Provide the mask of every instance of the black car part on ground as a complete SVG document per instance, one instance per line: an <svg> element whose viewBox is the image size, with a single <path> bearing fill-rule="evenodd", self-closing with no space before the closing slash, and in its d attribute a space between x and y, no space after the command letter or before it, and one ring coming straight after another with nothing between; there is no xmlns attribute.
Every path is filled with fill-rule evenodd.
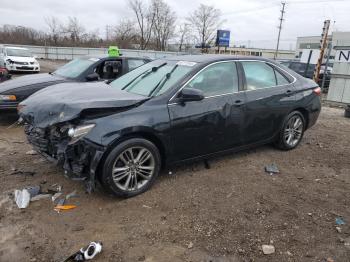
<svg viewBox="0 0 350 262"><path fill-rule="evenodd" d="M344 116L348 118L350 118L350 105L347 105L344 112Z"/></svg>
<svg viewBox="0 0 350 262"><path fill-rule="evenodd" d="M111 183L110 175L104 172L113 169L114 163L110 156L113 151L118 160L129 156L133 159L122 163L116 162L116 170L130 170L135 173L141 167L138 160L144 151L155 155L159 153L162 166L198 159L206 159L219 154L235 151L287 138L287 142L279 143L280 147L287 150L294 148L299 143L304 131L316 123L320 110L320 88L312 81L304 78L276 64L272 61L260 58L254 58L255 66L262 65L273 73L275 84L267 88L251 89L247 82L252 80L246 76L245 66L252 62L252 58L225 56L206 56L184 56L168 58L148 64L133 73L125 75L115 82L128 84L131 76L136 77L142 70L146 71L150 68L166 62L168 65L144 78L147 83L141 91L147 95L132 93L132 86L125 90L101 83L79 84L63 84L38 92L20 104L20 115L26 124L26 133L30 142L39 152L63 166L65 170L76 174L77 178L87 180L90 189L94 187L96 172L103 172L104 184ZM219 79L217 90L222 91L222 83L226 83L221 75L222 65L227 67L230 73L227 79L231 81L231 70L233 65L237 70L236 81L238 92L233 92L214 95L204 95L204 91L198 90L200 86L198 81L194 85L196 89L190 85L187 90L196 90L196 99L191 101L182 99L182 91L193 79L208 82L200 73L219 65L220 72L214 70L205 75L210 81ZM81 127L85 125L94 126L74 143L69 133L69 129ZM162 84L169 85L164 93L160 92L151 97L147 97L148 91ZM129 142L134 142L131 152L126 154L119 146ZM176 63L180 65L169 77L165 77ZM132 192L128 191L122 194L120 190L121 196L133 196ZM278 84L277 75L279 75L284 84ZM177 73L180 67L182 71L181 77ZM152 83L148 79L158 79ZM153 166L159 166L156 160ZM174 82L176 76L180 78ZM139 139L136 144L135 138Z"/></svg>

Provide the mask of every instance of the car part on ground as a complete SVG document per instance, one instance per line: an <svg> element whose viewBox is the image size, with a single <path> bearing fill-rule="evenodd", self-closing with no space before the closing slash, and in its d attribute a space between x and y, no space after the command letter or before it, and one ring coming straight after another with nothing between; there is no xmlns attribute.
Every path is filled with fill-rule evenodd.
<svg viewBox="0 0 350 262"><path fill-rule="evenodd" d="M25 131L29 141L39 153L63 167L68 175L87 182L88 191L95 189L96 179L100 180L103 186L116 195L124 197L131 197L146 191L154 182L161 167L190 160L204 160L216 155L274 142L281 148L287 150L295 148L300 142L305 131L316 123L321 108L320 97L320 88L312 81L304 78L270 60L259 58L202 55L174 57L157 60L140 67L112 82L110 86L103 83L75 84L61 84L36 93L21 104L19 113L25 123Z"/></svg>

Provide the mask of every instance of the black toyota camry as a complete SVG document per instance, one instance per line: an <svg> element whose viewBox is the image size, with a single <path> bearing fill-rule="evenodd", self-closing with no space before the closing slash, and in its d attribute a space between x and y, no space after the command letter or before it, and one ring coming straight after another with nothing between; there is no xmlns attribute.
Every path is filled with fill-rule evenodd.
<svg viewBox="0 0 350 262"><path fill-rule="evenodd" d="M38 152L62 166L70 175L86 180L90 190L94 188L96 181L100 181L105 189L120 197L131 197L148 190L155 181L162 167L167 165L195 159L207 159L215 155L244 149L272 142L280 149L287 150L295 148L300 142L305 131L315 124L321 109L320 90L316 83L270 60L253 57L238 57L228 56L198 55L196 56L180 56L157 60L144 65L108 84L102 83L80 83L60 84L38 92L20 104L19 111L25 125L25 131L29 141Z"/></svg>

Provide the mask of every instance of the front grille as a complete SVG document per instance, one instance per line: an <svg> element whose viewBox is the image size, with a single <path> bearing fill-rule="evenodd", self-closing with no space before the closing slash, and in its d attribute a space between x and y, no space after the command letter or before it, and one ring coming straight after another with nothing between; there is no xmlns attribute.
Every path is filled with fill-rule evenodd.
<svg viewBox="0 0 350 262"><path fill-rule="evenodd" d="M29 65L29 63L27 62L17 62L16 60L15 64L22 65Z"/></svg>
<svg viewBox="0 0 350 262"><path fill-rule="evenodd" d="M60 147L63 145L67 145L68 141L67 136L63 134L58 131L59 127L53 127L44 129L42 128L37 128L31 125L27 124L25 126L25 133L30 144L32 144L35 149L52 157L57 158L57 155L61 152L58 152Z"/></svg>

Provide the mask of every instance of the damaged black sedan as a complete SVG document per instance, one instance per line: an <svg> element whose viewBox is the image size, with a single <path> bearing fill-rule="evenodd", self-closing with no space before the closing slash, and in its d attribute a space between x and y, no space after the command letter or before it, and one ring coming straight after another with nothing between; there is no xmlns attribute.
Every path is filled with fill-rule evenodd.
<svg viewBox="0 0 350 262"><path fill-rule="evenodd" d="M110 83L61 84L38 92L20 104L19 113L25 124L25 131L29 141L38 152L62 166L73 177L87 181L90 189L94 188L96 181L100 181L104 188L118 196L129 197L139 194L149 189L164 166L189 160L207 159L215 155L239 150L272 142L278 147L285 150L293 149L300 143L305 130L314 125L320 112L320 89L315 83L272 61L260 58L200 55L198 56L181 56L157 60L144 65Z"/></svg>

